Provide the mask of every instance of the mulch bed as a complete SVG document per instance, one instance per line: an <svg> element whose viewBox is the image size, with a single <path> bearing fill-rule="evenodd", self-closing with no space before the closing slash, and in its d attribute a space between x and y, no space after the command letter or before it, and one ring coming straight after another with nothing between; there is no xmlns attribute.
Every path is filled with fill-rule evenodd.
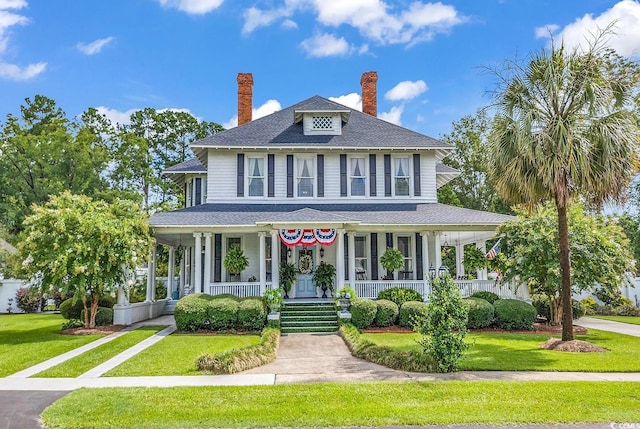
<svg viewBox="0 0 640 429"><path fill-rule="evenodd" d="M65 335L108 335L120 331L126 327L125 325L109 325L105 326L98 326L92 329L78 328L73 328L62 330L58 333Z"/></svg>
<svg viewBox="0 0 640 429"><path fill-rule="evenodd" d="M470 330L469 332L476 333L497 333L526 334L559 335L562 333L562 326L553 326L542 323L534 323L533 330L519 331L511 331L498 328L490 328ZM364 333L410 333L414 332L412 329L398 326L392 326L388 327L370 327L363 330ZM587 329L581 326L574 325L573 330L575 335L583 335L587 334Z"/></svg>
<svg viewBox="0 0 640 429"><path fill-rule="evenodd" d="M541 348L549 350L569 352L598 352L596 353L609 352L607 350L595 345L585 341L577 340L567 341L563 341L557 338L553 338L548 340L544 343L540 345Z"/></svg>

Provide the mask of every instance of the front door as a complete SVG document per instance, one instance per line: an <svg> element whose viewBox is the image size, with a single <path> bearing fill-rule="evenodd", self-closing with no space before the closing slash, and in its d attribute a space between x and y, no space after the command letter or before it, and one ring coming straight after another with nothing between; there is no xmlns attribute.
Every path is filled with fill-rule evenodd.
<svg viewBox="0 0 640 429"><path fill-rule="evenodd" d="M312 248L304 248L300 247L298 250L298 270L299 272L296 287L296 298L308 298L317 296L316 289L312 279L314 266L314 253Z"/></svg>

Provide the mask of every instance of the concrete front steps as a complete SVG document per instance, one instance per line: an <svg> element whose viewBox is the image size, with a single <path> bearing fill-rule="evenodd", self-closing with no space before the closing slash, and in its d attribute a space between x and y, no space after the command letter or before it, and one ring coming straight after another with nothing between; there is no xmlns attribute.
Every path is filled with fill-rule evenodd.
<svg viewBox="0 0 640 429"><path fill-rule="evenodd" d="M175 307L178 301L179 300L168 300L161 314L164 315L173 315Z"/></svg>
<svg viewBox="0 0 640 429"><path fill-rule="evenodd" d="M332 300L310 300L306 301L288 300L283 304L281 311L281 334L298 333L333 333L338 331L338 321L336 308Z"/></svg>

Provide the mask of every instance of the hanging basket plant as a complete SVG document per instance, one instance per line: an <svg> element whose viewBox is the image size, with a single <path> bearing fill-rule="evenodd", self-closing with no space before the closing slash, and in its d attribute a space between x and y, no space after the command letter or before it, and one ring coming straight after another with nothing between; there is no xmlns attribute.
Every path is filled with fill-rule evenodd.
<svg viewBox="0 0 640 429"><path fill-rule="evenodd" d="M404 258L401 252L394 248L387 248L383 254L380 258L380 262L383 267L387 272L391 274L396 271L403 267L404 263Z"/></svg>
<svg viewBox="0 0 640 429"><path fill-rule="evenodd" d="M243 250L239 246L235 246L227 251L224 261L224 266L228 273L232 275L238 275L249 266L249 262L248 258L244 254Z"/></svg>

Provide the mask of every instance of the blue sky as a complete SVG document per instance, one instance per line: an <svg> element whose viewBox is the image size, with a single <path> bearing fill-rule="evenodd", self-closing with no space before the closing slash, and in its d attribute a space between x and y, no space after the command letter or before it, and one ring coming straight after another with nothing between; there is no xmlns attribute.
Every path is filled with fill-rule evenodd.
<svg viewBox="0 0 640 429"><path fill-rule="evenodd" d="M114 0L104 1L50 0L0 0L0 117L3 122L8 113L18 114L22 100L40 93L54 99L72 117L93 106L115 120L123 122L132 111L146 107L187 110L199 118L232 127L237 110L236 76L238 72L253 72L255 118L314 95L333 97L354 108L360 104L360 74L372 70L378 71L378 112L383 118L436 138L450 132L451 123L489 103L487 92L495 86L495 78L481 70L483 66L498 66L503 60L523 56L548 44L550 33L572 46L580 43L586 33L617 19L618 35L609 42L623 55L632 56L640 52L640 3L634 0L443 0L439 2L391 0Z"/></svg>

